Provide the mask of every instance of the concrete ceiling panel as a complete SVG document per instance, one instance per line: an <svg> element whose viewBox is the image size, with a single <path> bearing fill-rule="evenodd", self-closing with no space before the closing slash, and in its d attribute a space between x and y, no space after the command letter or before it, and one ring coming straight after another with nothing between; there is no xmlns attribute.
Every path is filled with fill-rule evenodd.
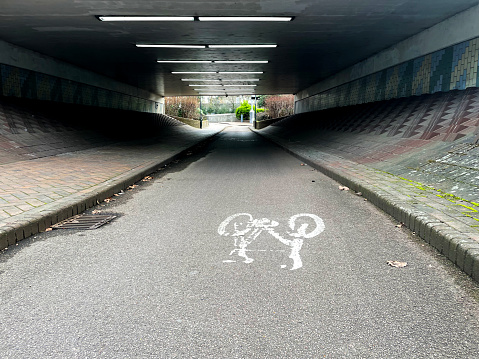
<svg viewBox="0 0 479 359"><path fill-rule="evenodd" d="M171 71L263 71L255 91L261 94L295 93L411 36L479 3L475 0L281 0L213 1L188 0L165 1L133 0L114 1L76 0L3 0L0 9L0 39L59 59L161 95L194 95L198 93L182 79L183 75L172 75ZM228 16L294 16L294 21L282 23L265 22L100 22L94 15ZM258 49L192 49L136 48L136 43L181 44L246 44L271 43L278 44L278 48ZM269 64L157 64L159 60L269 60ZM203 78L215 79L215 75L194 75Z"/></svg>

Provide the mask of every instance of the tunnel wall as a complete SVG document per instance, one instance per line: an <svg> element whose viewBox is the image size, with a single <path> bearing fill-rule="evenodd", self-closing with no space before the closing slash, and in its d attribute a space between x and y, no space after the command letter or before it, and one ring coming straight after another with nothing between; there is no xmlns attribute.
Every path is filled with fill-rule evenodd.
<svg viewBox="0 0 479 359"><path fill-rule="evenodd" d="M293 115L275 123L260 131L282 142L298 148L311 158L333 155L340 159L338 165L344 159L368 166L380 171L431 186L446 193L451 194L479 203L479 88L472 87L463 91L457 90L428 94L335 108Z"/></svg>
<svg viewBox="0 0 479 359"><path fill-rule="evenodd" d="M467 88L479 86L478 70L479 64L479 27L477 19L479 15L479 5L447 20L384 51L326 80L296 94L295 113L300 113L406 97L455 90L463 90Z"/></svg>
<svg viewBox="0 0 479 359"><path fill-rule="evenodd" d="M150 113L163 113L163 99L159 96L148 92L60 61L41 54L0 41L0 95L27 99L31 100L52 101L58 103L62 103Z"/></svg>
<svg viewBox="0 0 479 359"><path fill-rule="evenodd" d="M177 127L186 125L176 120L163 114L123 110L73 104L58 103L52 106L51 102L0 96L0 165L15 162L62 154L68 152L90 149L124 141L156 141L156 136L164 136Z"/></svg>

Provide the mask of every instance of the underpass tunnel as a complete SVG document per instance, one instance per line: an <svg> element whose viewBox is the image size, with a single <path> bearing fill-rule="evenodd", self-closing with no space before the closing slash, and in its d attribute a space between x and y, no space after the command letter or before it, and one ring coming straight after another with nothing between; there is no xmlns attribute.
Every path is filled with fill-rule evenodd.
<svg viewBox="0 0 479 359"><path fill-rule="evenodd" d="M476 147L479 115L478 88L479 45L478 2L471 0L418 2L410 0L355 2L345 1L283 1L279 3L262 0L212 2L208 1L167 1L162 3L68 1L62 2L4 0L0 13L0 164L54 155L59 153L94 147L107 143L156 136L157 141L167 128L185 125L165 115L165 97L174 96L295 94L295 114L259 131L308 146L417 181L424 181L471 200L477 200Z"/></svg>

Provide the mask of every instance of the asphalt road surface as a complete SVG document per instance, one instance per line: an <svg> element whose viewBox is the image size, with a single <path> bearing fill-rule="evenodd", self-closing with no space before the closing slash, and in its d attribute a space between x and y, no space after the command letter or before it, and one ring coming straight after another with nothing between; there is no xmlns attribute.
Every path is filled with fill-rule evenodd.
<svg viewBox="0 0 479 359"><path fill-rule="evenodd" d="M92 231L55 230L35 236L0 255L0 358L479 358L479 291L477 286L441 256L358 195L338 190L338 184L258 136L245 127L228 127L212 141L180 161L156 173L133 189L96 208L103 213L115 213L120 216L111 223ZM387 261L408 262L405 268L388 267Z"/></svg>

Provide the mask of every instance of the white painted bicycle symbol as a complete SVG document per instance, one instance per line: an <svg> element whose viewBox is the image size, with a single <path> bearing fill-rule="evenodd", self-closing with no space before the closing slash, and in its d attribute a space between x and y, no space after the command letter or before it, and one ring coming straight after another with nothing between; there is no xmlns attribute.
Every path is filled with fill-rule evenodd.
<svg viewBox="0 0 479 359"><path fill-rule="evenodd" d="M303 213L292 216L288 221L288 225L291 231L286 232L285 236L280 235L275 229L280 225L276 221L265 218L258 219L254 219L252 215L248 213L237 213L225 219L218 228L218 233L223 236L230 236L234 238L234 248L229 255L236 255L244 259L244 263L251 263L255 260L247 255L247 251L252 252L253 250L247 249L249 245L255 241L261 233L266 232L270 234L291 249L289 257L293 260L293 264L290 270L296 270L303 266L300 254L304 239L312 238L323 232L325 227L322 219L316 215ZM310 230L310 226L310 221L314 222L314 229ZM236 262L233 260L226 260L223 262ZM280 267L285 268L286 264Z"/></svg>

